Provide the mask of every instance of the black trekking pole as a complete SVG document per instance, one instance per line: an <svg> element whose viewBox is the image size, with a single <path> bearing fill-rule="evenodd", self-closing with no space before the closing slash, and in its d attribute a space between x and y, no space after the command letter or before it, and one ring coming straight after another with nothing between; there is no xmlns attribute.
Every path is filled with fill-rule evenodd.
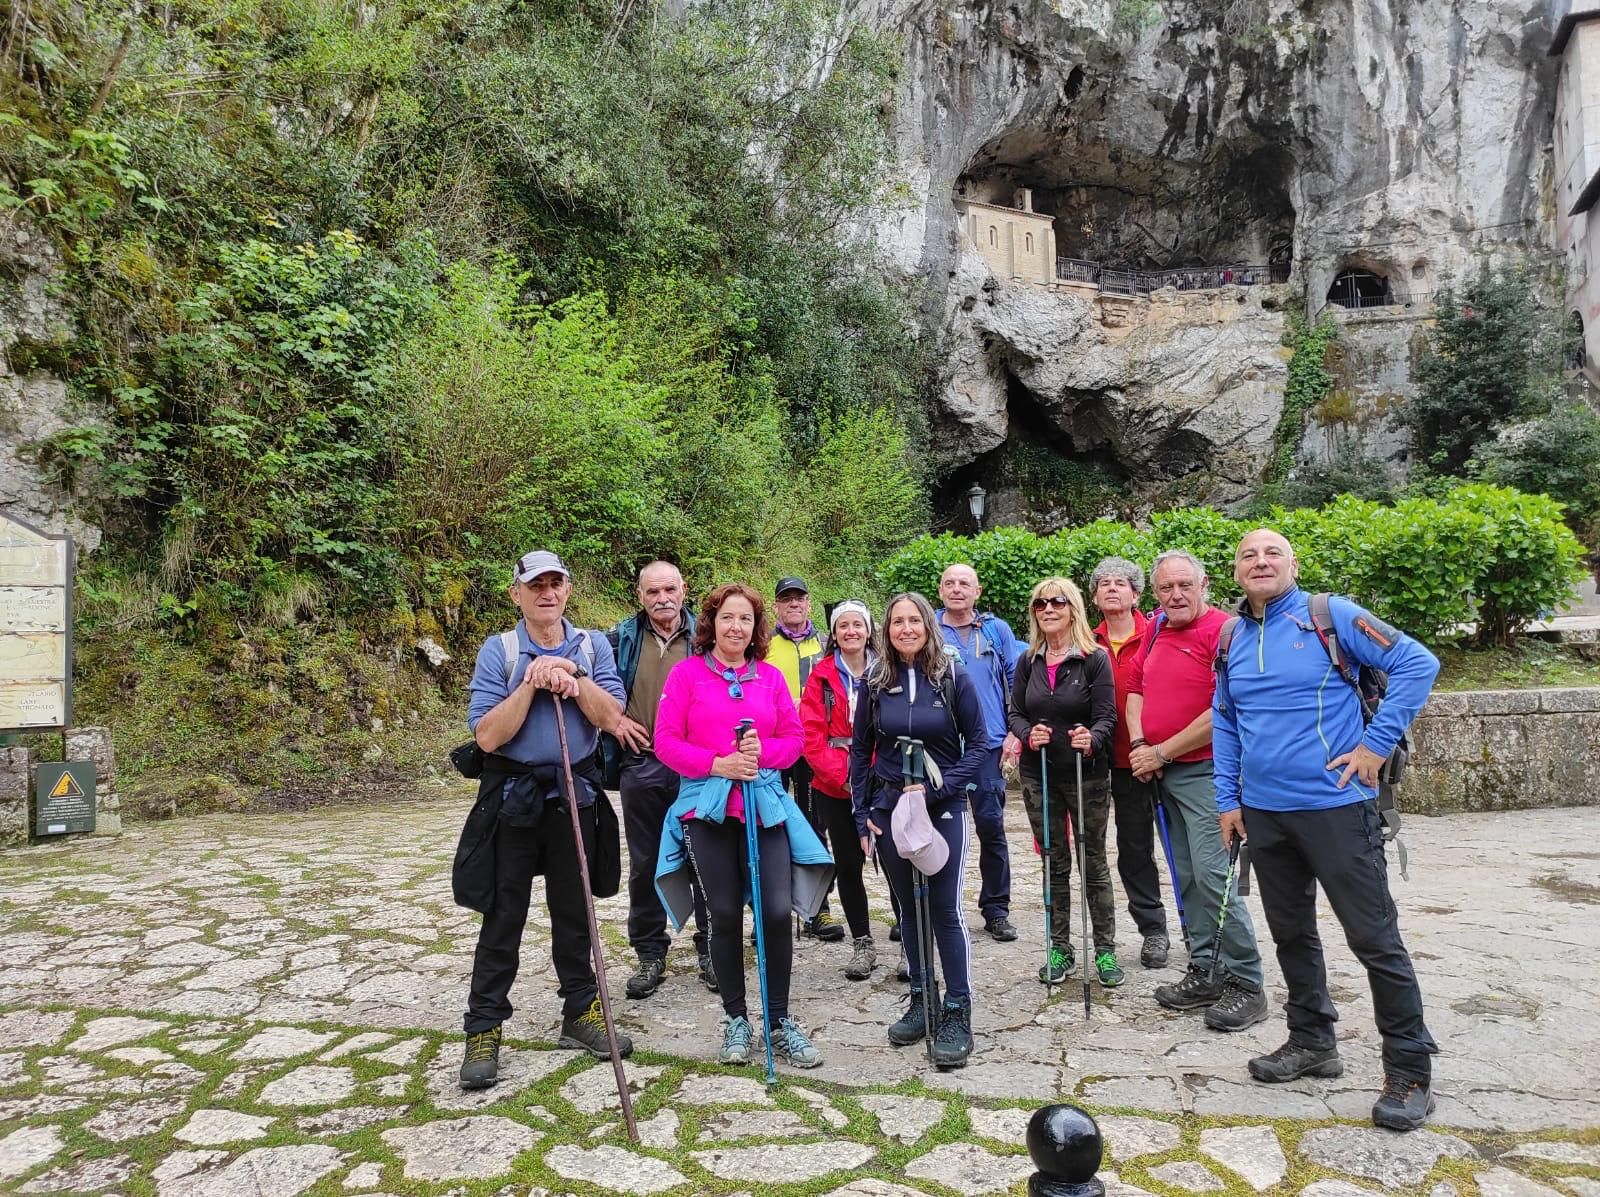
<svg viewBox="0 0 1600 1197"><path fill-rule="evenodd" d="M583 839L564 717L564 704L561 695L552 694L567 801L583 890L591 952L611 1060L629 1141L638 1144L639 1135L633 1111L629 1089L619 1049L609 998L607 976L595 909L586 850Z"/></svg>
<svg viewBox="0 0 1600 1197"><path fill-rule="evenodd" d="M935 939L931 925L928 877L913 865L914 915L916 919L924 1009L925 1044L929 1065L935 1065L935 1019L941 1007L938 995L937 973L934 959ZM921 740L902 737L903 778L906 788L923 784L925 775L924 746Z"/></svg>
<svg viewBox="0 0 1600 1197"><path fill-rule="evenodd" d="M1229 904L1229 898L1237 875L1243 839L1236 835L1229 849L1229 865L1221 895L1216 929L1213 938L1209 974L1209 982L1215 985L1218 969L1224 930L1224 924Z"/></svg>
<svg viewBox="0 0 1600 1197"><path fill-rule="evenodd" d="M1079 815L1076 836L1078 851L1078 862L1081 915L1083 934L1083 995L1085 1019L1091 1019L1091 997L1089 975L1089 963L1091 952L1090 927L1086 862L1085 812L1083 790L1083 752L1074 749L1077 806Z"/></svg>

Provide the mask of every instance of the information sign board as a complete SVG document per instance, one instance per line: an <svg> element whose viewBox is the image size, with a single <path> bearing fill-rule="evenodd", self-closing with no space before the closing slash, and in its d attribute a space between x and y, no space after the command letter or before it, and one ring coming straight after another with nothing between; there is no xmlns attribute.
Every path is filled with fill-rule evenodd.
<svg viewBox="0 0 1600 1197"><path fill-rule="evenodd" d="M19 519L0 513L0 731L39 731L65 729L71 723L73 543L69 537L49 535Z"/></svg>

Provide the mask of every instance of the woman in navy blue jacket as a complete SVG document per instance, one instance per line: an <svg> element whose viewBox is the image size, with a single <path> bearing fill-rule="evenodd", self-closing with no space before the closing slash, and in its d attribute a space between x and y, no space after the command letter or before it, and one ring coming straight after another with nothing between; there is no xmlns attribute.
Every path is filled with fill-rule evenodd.
<svg viewBox="0 0 1600 1197"><path fill-rule="evenodd" d="M904 940L913 982L907 1012L887 1030L891 1044L904 1047L923 1039L929 1015L920 985L921 965L911 866L899 855L889 831L893 808L907 792L898 742L903 736L920 740L940 779L922 785L932 825L950 847L946 865L929 879L929 917L943 967L946 997L943 1008L930 1014L937 1020L934 1059L939 1067L962 1067L972 1051L970 945L960 894L968 837L966 807L987 756L987 741L979 699L970 679L946 653L931 604L921 594L901 593L890 599L883 623L885 653L867 674L867 701L858 703L852 741L850 774L855 815L865 855L876 837L883 866L898 899L905 927Z"/></svg>

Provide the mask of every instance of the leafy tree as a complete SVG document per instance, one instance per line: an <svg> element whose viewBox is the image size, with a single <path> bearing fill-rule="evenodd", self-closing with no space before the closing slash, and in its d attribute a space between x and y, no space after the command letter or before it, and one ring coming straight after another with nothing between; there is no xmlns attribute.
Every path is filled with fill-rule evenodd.
<svg viewBox="0 0 1600 1197"><path fill-rule="evenodd" d="M1430 472L1460 476L1478 445L1490 439L1500 424L1542 414L1550 406L1550 380L1560 362L1559 331L1549 312L1538 305L1533 274L1525 267L1495 270L1486 265L1459 293L1446 287L1435 299L1436 325L1432 344L1414 368L1419 393L1398 411L1397 420L1411 430L1418 462Z"/></svg>

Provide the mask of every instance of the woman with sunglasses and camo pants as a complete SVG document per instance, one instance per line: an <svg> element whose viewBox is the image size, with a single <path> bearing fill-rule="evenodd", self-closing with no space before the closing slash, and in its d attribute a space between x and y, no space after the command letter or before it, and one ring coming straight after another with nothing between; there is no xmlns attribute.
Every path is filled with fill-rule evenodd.
<svg viewBox="0 0 1600 1197"><path fill-rule="evenodd" d="M792 961L792 862L827 853L778 780L777 771L791 766L801 755L804 734L782 671L764 660L772 631L760 595L747 585L727 584L710 593L701 609L691 656L674 665L665 682L656 723L654 749L660 760L683 777L679 800L668 813L663 845L673 842L673 822L680 820L689 858L704 890L710 924L710 953L725 1014L719 1063L749 1063L756 1038L747 1009L744 958L744 913L750 877L744 820L759 809L758 845L769 1004L769 1034L775 1056L799 1067L816 1067L822 1057L788 1009ZM748 719L754 728L736 743L736 727Z"/></svg>
<svg viewBox="0 0 1600 1197"><path fill-rule="evenodd" d="M1080 590L1069 578L1049 577L1035 585L1030 600L1030 643L1016 667L1008 727L1023 746L1020 767L1024 803L1037 842L1045 843L1040 752L1048 758L1049 858L1043 865L1049 870L1052 927L1047 962L1038 970L1041 983L1061 984L1074 972L1070 887L1076 838L1082 836L1087 877L1080 879L1082 899L1088 902L1095 940L1094 963L1102 985L1115 987L1125 978L1114 956L1115 905L1106 845L1110 806L1109 769L1116 714L1113 666L1094 639ZM1079 822L1074 755L1083 755L1083 821Z"/></svg>

